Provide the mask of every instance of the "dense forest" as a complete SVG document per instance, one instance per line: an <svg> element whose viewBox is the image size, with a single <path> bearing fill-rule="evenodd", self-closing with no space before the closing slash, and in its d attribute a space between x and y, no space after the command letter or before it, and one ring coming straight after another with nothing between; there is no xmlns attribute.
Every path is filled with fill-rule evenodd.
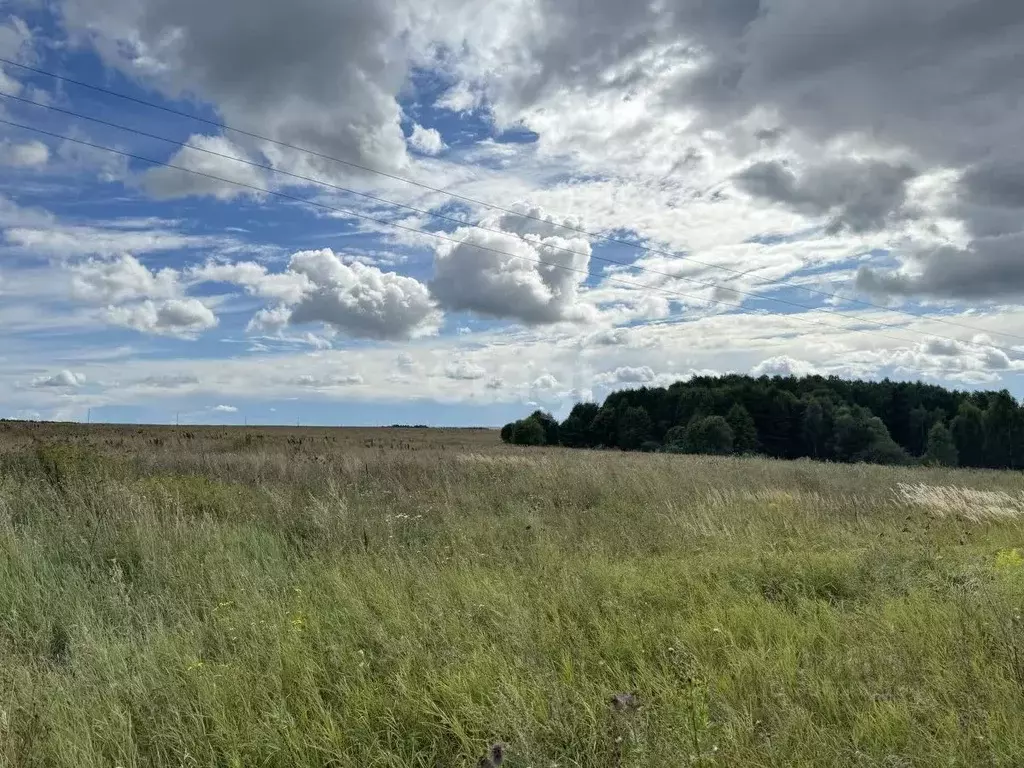
<svg viewBox="0 0 1024 768"><path fill-rule="evenodd" d="M501 439L514 444L713 454L757 454L789 459L807 457L820 460L893 464L928 463L933 465L1023 469L1024 465L1024 410L1008 392L960 392L922 383L850 381L834 377L759 377L732 375L721 377L700 377L665 388L645 388L612 392L602 404L578 403L562 423L542 410L502 428Z"/></svg>

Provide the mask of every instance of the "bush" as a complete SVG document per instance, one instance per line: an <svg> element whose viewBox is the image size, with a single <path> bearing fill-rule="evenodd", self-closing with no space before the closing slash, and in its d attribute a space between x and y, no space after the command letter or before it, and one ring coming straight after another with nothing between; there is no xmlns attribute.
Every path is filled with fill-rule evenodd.
<svg viewBox="0 0 1024 768"><path fill-rule="evenodd" d="M512 442L515 429L515 422L511 422L503 426L501 429L500 435L503 442L508 443Z"/></svg>
<svg viewBox="0 0 1024 768"><path fill-rule="evenodd" d="M686 431L686 427L682 426L678 426L670 428L666 433L664 441L666 446L675 446L682 448L685 442Z"/></svg>
<svg viewBox="0 0 1024 768"><path fill-rule="evenodd" d="M723 455L730 454L733 449L733 432L727 421L722 416L708 416L694 419L687 428L683 444L687 451L691 453L717 455Z"/></svg>
<svg viewBox="0 0 1024 768"><path fill-rule="evenodd" d="M907 452L900 445L891 440L880 440L874 443L854 456L854 461L876 464L891 465L908 465L914 462Z"/></svg>
<svg viewBox="0 0 1024 768"><path fill-rule="evenodd" d="M512 442L517 445L537 446L544 445L546 441L544 426L534 418L532 417L516 422L513 429Z"/></svg>
<svg viewBox="0 0 1024 768"><path fill-rule="evenodd" d="M544 443L551 445L559 445L559 424L552 414L539 410L533 413L528 418L536 421L544 429Z"/></svg>
<svg viewBox="0 0 1024 768"><path fill-rule="evenodd" d="M855 406L841 408L834 421L834 438L836 458L841 461L867 461L878 464L871 456L890 454L895 455L889 444L894 443L883 421L865 408Z"/></svg>

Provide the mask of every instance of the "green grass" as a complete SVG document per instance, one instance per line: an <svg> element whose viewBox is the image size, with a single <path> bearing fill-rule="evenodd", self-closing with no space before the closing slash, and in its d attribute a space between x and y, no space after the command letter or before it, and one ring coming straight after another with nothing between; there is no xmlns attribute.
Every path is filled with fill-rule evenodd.
<svg viewBox="0 0 1024 768"><path fill-rule="evenodd" d="M493 740L508 744L508 766L1010 766L1024 765L1024 567L1021 517L973 523L955 510L909 504L895 491L899 482L996 490L1021 499L1024 477L1012 474L506 448L492 432L441 436L309 434L299 446L280 433L245 442L243 431L190 436L108 431L5 435L0 453L0 766L472 766ZM644 706L633 714L612 711L610 696L635 689Z"/></svg>

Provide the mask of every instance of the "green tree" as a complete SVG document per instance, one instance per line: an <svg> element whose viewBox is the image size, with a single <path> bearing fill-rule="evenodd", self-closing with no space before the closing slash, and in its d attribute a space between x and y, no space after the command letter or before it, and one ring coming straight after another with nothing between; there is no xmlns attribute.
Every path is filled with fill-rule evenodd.
<svg viewBox="0 0 1024 768"><path fill-rule="evenodd" d="M720 416L696 417L687 428L683 445L689 453L723 455L731 453L733 449L734 435L726 419Z"/></svg>
<svg viewBox="0 0 1024 768"><path fill-rule="evenodd" d="M685 439L687 428L683 426L677 426L668 430L665 435L664 444L667 446L675 446L682 447L685 442Z"/></svg>
<svg viewBox="0 0 1024 768"><path fill-rule="evenodd" d="M866 463L888 465L908 465L914 461L905 450L890 438L876 441L857 454L854 460Z"/></svg>
<svg viewBox="0 0 1024 768"><path fill-rule="evenodd" d="M675 403L673 418L675 424L684 426L690 423L695 417L704 415L712 410L714 406L714 399L710 390L700 386L686 386L675 391L674 397Z"/></svg>
<svg viewBox="0 0 1024 768"><path fill-rule="evenodd" d="M755 418L760 446L767 455L780 458L793 458L800 455L800 417L802 410L801 402L789 391L782 389L768 389L766 397L760 398L757 410L750 409Z"/></svg>
<svg viewBox="0 0 1024 768"><path fill-rule="evenodd" d="M866 408L855 406L842 408L837 414L835 420L834 437L836 457L841 461L855 462L862 461L874 463L904 463L904 452L892 439L883 421Z"/></svg>
<svg viewBox="0 0 1024 768"><path fill-rule="evenodd" d="M545 443L549 445L559 445L559 424L552 414L539 410L535 410L528 418L534 419L543 427L545 434Z"/></svg>
<svg viewBox="0 0 1024 768"><path fill-rule="evenodd" d="M578 404L558 428L548 413L532 414L545 430L545 442L578 447L615 447L642 448L645 442L660 442L665 450L684 449L686 427L695 420L714 415L724 416L733 433L733 451L756 451L777 458L811 457L847 461L903 462L927 454L929 433L937 422L945 423L952 434L960 465L1024 468L1024 409L1006 392L959 392L921 383L884 381L846 381L836 377L752 377L733 374L718 377L698 376L667 388L647 387L610 392L603 404ZM626 411L635 407L646 412L649 424L641 417L625 417ZM744 411L751 417L757 435L751 434Z"/></svg>
<svg viewBox="0 0 1024 768"><path fill-rule="evenodd" d="M959 462L957 449L951 431L943 422L936 422L928 433L927 447L924 457L925 463L929 465L955 467Z"/></svg>
<svg viewBox="0 0 1024 768"><path fill-rule="evenodd" d="M611 448L617 446L617 441L619 414L614 407L609 407L607 404L601 407L591 423L589 430L593 445Z"/></svg>
<svg viewBox="0 0 1024 768"><path fill-rule="evenodd" d="M960 465L968 467L985 467L985 435L983 423L983 413L978 407L969 402L965 402L960 405L957 416L952 420L951 429L956 449L958 453Z"/></svg>
<svg viewBox="0 0 1024 768"><path fill-rule="evenodd" d="M982 426L984 434L984 466L995 468L1010 468L1015 450L1014 446L1018 406L1008 391L1004 390L991 396L988 406L982 416Z"/></svg>
<svg viewBox="0 0 1024 768"><path fill-rule="evenodd" d="M807 453L816 459L825 458L827 449L827 444L831 431L827 422L825 408L821 400L815 399L809 402L805 410L802 422L802 435Z"/></svg>
<svg viewBox="0 0 1024 768"><path fill-rule="evenodd" d="M515 428L515 422L504 425L501 429L500 435L503 442L510 443L513 437Z"/></svg>
<svg viewBox="0 0 1024 768"><path fill-rule="evenodd" d="M573 408L566 420L561 423L559 430L559 439L561 444L570 447L591 447L595 444L590 426L599 412L599 406L595 403L578 403Z"/></svg>
<svg viewBox="0 0 1024 768"><path fill-rule="evenodd" d="M932 422L932 414L925 408L919 406L911 410L908 415L908 440L906 447L909 453L920 457L927 449L928 438Z"/></svg>
<svg viewBox="0 0 1024 768"><path fill-rule="evenodd" d="M618 422L618 446L624 450L639 450L642 445L651 439L652 424L650 416L644 408L637 406L625 408Z"/></svg>
<svg viewBox="0 0 1024 768"><path fill-rule="evenodd" d="M754 453L758 447L758 434L753 418L743 405L736 403L728 412L726 420L733 434L733 441L732 450L737 453Z"/></svg>
<svg viewBox="0 0 1024 768"><path fill-rule="evenodd" d="M512 438L512 442L517 445L539 446L545 444L545 433L544 426L534 418L530 417L519 421L515 423Z"/></svg>

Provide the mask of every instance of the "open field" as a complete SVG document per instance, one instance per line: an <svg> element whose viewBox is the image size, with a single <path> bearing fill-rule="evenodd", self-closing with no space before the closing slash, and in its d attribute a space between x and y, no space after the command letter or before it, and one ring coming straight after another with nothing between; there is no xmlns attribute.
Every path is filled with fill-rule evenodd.
<svg viewBox="0 0 1024 768"><path fill-rule="evenodd" d="M505 765L517 768L706 765L733 766L1018 766L1024 764L1024 475L999 473L508 447L491 431L362 430L91 427L0 424L0 766L147 766L472 766L493 740L507 744ZM614 711L609 697L633 690L643 705L638 711Z"/></svg>

